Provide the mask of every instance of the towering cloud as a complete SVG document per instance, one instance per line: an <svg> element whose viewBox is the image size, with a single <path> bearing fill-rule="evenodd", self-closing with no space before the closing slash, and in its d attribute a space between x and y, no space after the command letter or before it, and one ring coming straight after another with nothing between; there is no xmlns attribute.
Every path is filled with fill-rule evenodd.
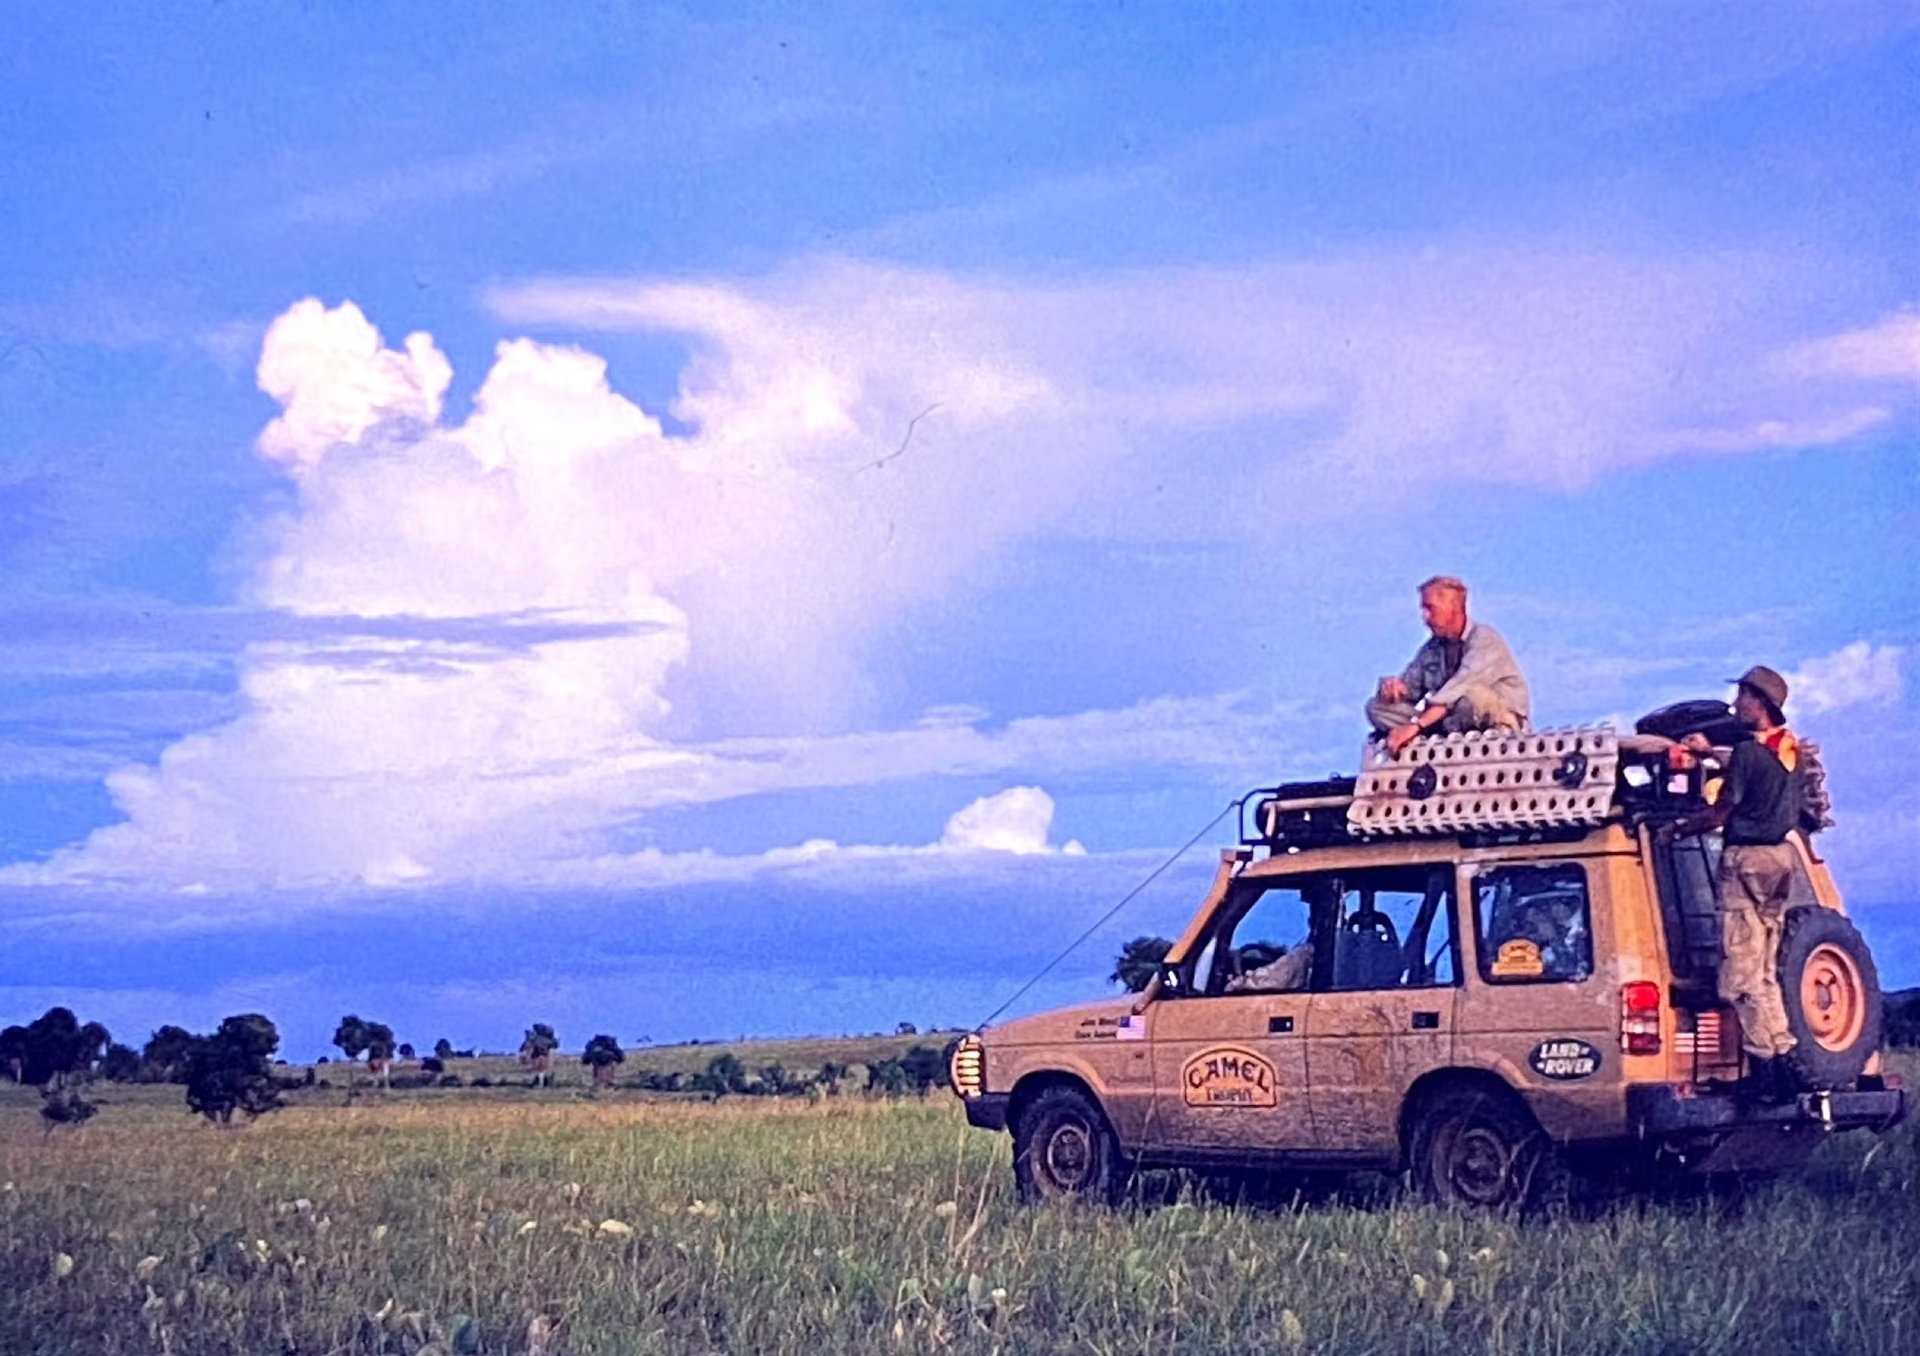
<svg viewBox="0 0 1920 1356"><path fill-rule="evenodd" d="M1660 457L1844 438L1892 417L1904 396L1884 390L1911 335L1907 318L1795 348L1792 317L1769 311L1769 267L1752 260L1641 261L1534 250L1459 249L1023 284L816 260L748 284L540 282L499 290L490 305L514 324L672 332L691 349L673 410L681 437L610 387L605 362L584 350L521 338L501 343L464 422L443 417L453 370L427 334L391 349L357 307L301 300L268 329L257 377L281 408L257 448L289 477L293 506L268 526L246 602L327 626L250 646L241 657L242 715L108 781L125 820L9 879L208 886L558 878L565 863L632 860L631 823L652 807L786 789L985 769L1013 780L1074 759L1219 762L1238 715L1140 706L985 737L967 721L857 736L880 635L920 602L984 589L1012 544L1036 537L1237 542L1253 589L1276 522L1307 535L1446 478L1560 488ZM1054 803L1023 784L955 815L945 846L1045 850ZM1894 656L1847 651L1809 666L1801 681L1812 704L1872 700L1898 682Z"/></svg>

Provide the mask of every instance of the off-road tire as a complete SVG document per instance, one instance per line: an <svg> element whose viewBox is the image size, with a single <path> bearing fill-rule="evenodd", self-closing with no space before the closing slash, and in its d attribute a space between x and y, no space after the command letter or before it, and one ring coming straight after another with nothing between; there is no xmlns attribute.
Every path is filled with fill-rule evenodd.
<svg viewBox="0 0 1920 1356"><path fill-rule="evenodd" d="M1880 1046L1883 1034L1883 1001L1873 956L1856 928L1843 914L1814 904L1791 909L1784 918L1778 964L1779 983L1790 1029L1798 1043L1778 1060L1778 1067L1800 1086L1814 1091L1851 1087Z"/></svg>
<svg viewBox="0 0 1920 1356"><path fill-rule="evenodd" d="M1101 1107L1079 1088L1061 1085L1043 1089L1020 1111L1013 1134L1015 1180L1021 1199L1029 1205L1068 1198L1115 1205L1125 1192L1130 1171Z"/></svg>
<svg viewBox="0 0 1920 1356"><path fill-rule="evenodd" d="M1412 1131L1409 1156L1414 1184L1427 1201L1444 1206L1513 1216L1566 1200L1569 1174L1550 1140L1516 1094L1487 1086L1463 1085L1439 1091L1420 1108Z"/></svg>

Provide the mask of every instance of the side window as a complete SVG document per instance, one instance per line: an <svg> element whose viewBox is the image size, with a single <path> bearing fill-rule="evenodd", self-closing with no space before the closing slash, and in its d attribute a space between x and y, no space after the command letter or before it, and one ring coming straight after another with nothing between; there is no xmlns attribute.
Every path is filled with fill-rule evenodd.
<svg viewBox="0 0 1920 1356"><path fill-rule="evenodd" d="M1499 866L1481 872L1475 880L1475 907L1480 973L1488 983L1579 982L1594 973L1588 882L1585 868L1577 863Z"/></svg>
<svg viewBox="0 0 1920 1356"><path fill-rule="evenodd" d="M1407 989L1451 986L1457 982L1454 929L1454 871L1450 865L1356 872L1342 876L1336 883L1338 910L1330 917L1332 961L1322 983L1332 991Z"/></svg>
<svg viewBox="0 0 1920 1356"><path fill-rule="evenodd" d="M1311 978L1314 949L1310 941L1311 901L1317 883L1296 881L1274 886L1252 896L1239 916L1216 934L1213 962L1204 991L1211 994L1305 991Z"/></svg>

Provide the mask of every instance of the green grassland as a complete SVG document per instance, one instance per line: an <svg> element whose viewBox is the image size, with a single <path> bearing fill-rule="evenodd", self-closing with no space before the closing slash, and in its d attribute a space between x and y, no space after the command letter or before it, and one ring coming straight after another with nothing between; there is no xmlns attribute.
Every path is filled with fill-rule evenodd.
<svg viewBox="0 0 1920 1356"><path fill-rule="evenodd" d="M1353 1191L1235 1201L1181 1178L1153 1178L1125 1209L1025 1208L1013 1201L1007 1138L969 1130L954 1099L651 1098L632 1092L436 1089L405 1093L304 1089L283 1112L225 1131L185 1114L176 1087L100 1088L101 1113L88 1124L44 1134L31 1088L0 1094L0 1353L272 1353L981 1352L1751 1353L1920 1351L1920 1135L1838 1136L1798 1175L1739 1197L1634 1198L1525 1224L1430 1210L1381 1182ZM748 1065L801 1057L735 1050ZM685 1055L699 1068L720 1046Z"/></svg>

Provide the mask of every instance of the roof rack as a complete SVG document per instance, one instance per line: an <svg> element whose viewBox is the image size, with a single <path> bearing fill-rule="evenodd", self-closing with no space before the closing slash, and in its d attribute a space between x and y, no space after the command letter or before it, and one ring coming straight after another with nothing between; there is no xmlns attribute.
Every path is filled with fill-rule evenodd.
<svg viewBox="0 0 1920 1356"><path fill-rule="evenodd" d="M1382 743L1369 743L1363 755L1363 769L1347 818L1351 833L1363 837L1596 825L1611 814L1618 754L1615 732L1609 724L1530 732L1477 731L1416 739L1394 754Z"/></svg>
<svg viewBox="0 0 1920 1356"><path fill-rule="evenodd" d="M1616 817L1630 824L1676 818L1702 808L1725 754L1674 766L1672 741L1659 736L1619 735L1607 724L1516 733L1476 732L1415 739L1396 756L1374 741L1364 747L1360 775L1286 783L1253 791L1242 799L1241 844L1279 852L1390 838L1453 836L1474 840L1574 836ZM1817 745L1802 743L1806 813L1802 825L1811 831L1831 826L1830 805Z"/></svg>

